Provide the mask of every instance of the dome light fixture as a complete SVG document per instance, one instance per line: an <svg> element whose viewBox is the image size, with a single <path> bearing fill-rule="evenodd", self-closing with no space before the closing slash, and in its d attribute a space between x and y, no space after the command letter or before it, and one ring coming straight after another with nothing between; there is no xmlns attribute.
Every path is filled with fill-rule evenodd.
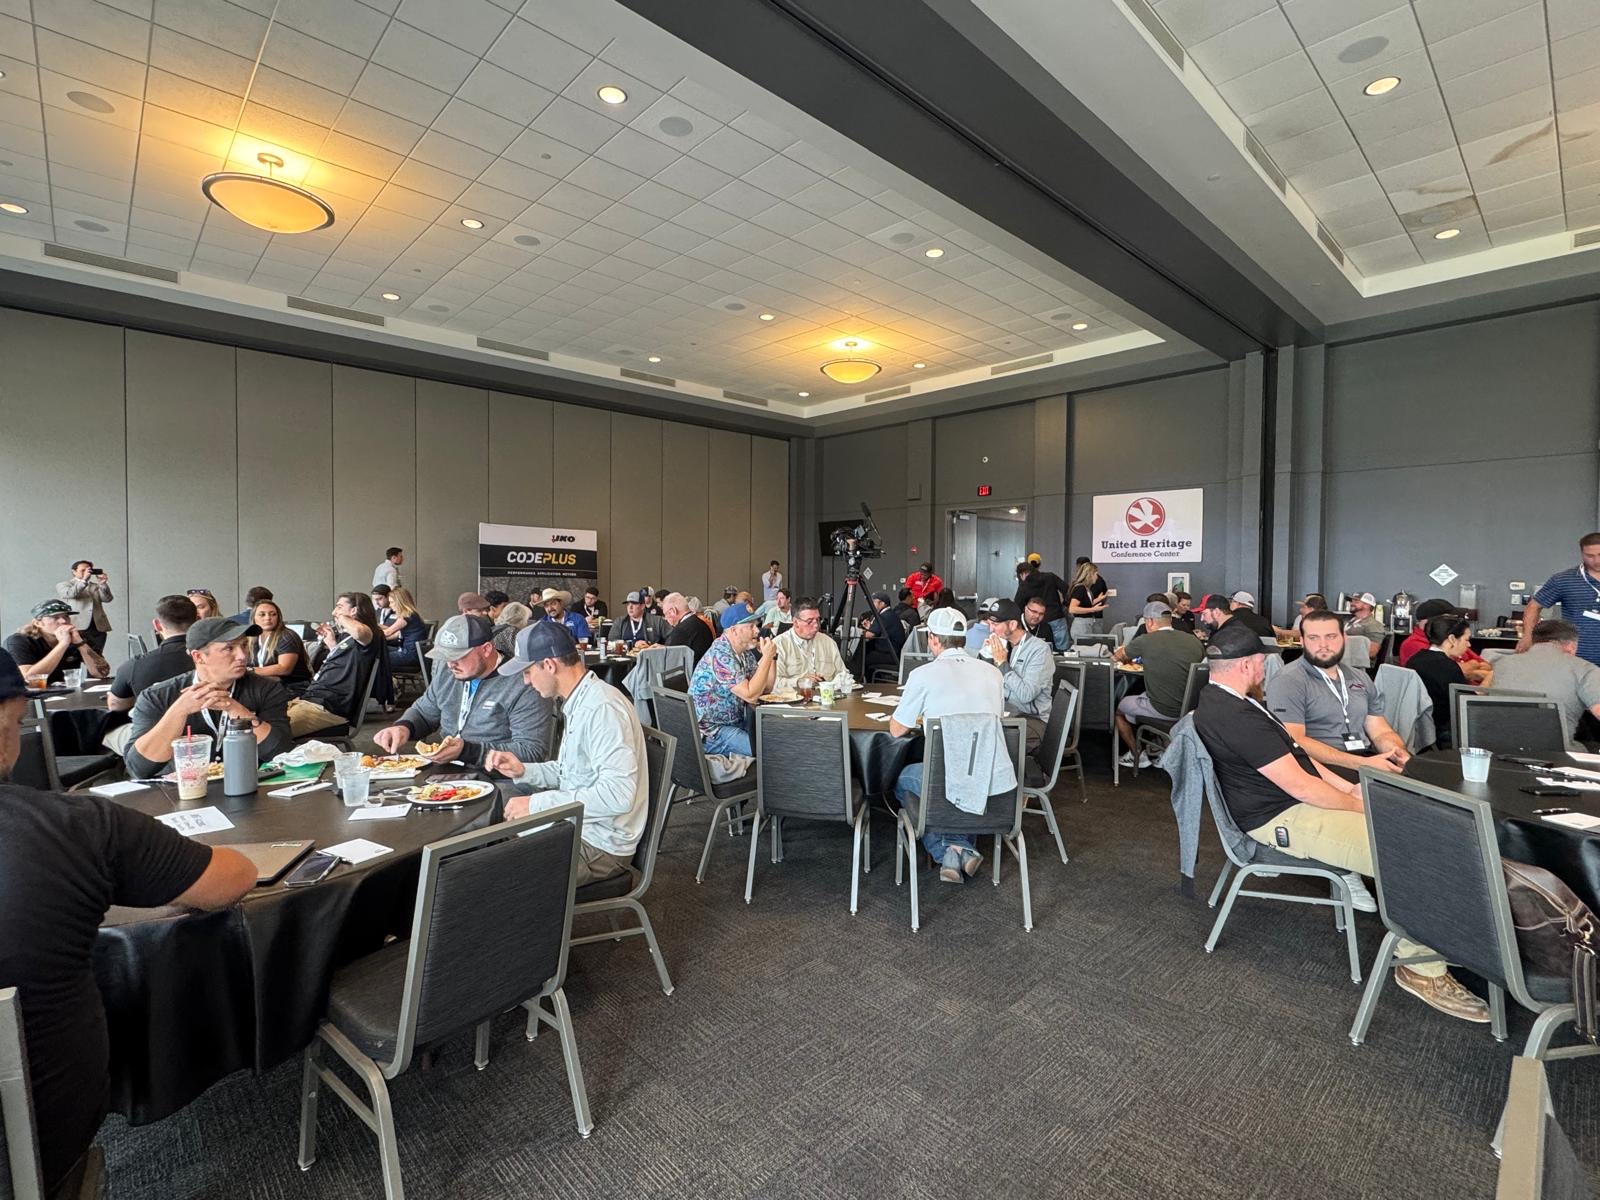
<svg viewBox="0 0 1600 1200"><path fill-rule="evenodd" d="M1088 322L1080 321L1073 324L1071 327L1074 331L1085 331L1088 327Z"/></svg>
<svg viewBox="0 0 1600 1200"><path fill-rule="evenodd" d="M863 347L858 339L846 339L839 345L850 357L825 362L820 369L825 376L836 382L846 384L861 384L881 371L881 365L869 359L853 357L854 353Z"/></svg>
<svg viewBox="0 0 1600 1200"><path fill-rule="evenodd" d="M201 182L201 190L210 202L247 224L273 234L296 234L320 230L333 224L335 215L331 207L319 197L304 188L272 178L271 171L284 165L282 157L263 151L256 158L269 172L265 175L225 171L206 175Z"/></svg>
<svg viewBox="0 0 1600 1200"><path fill-rule="evenodd" d="M0 211L10 214L17 215L25 215L29 210L23 205L13 202L8 201L6 202L0 202Z"/></svg>
<svg viewBox="0 0 1600 1200"><path fill-rule="evenodd" d="M809 398L811 392L807 391L800 391L796 394L801 398Z"/></svg>
<svg viewBox="0 0 1600 1200"><path fill-rule="evenodd" d="M1447 240L1452 239L1460 235L1461 229L1452 227L1438 231L1433 236L1435 240Z"/></svg>
<svg viewBox="0 0 1600 1200"><path fill-rule="evenodd" d="M921 370L926 368L927 364L919 361L913 363L913 369Z"/></svg>
<svg viewBox="0 0 1600 1200"><path fill-rule="evenodd" d="M619 105L627 101L627 93L620 87L613 85L604 85L597 90L597 96L604 103L611 105Z"/></svg>
<svg viewBox="0 0 1600 1200"><path fill-rule="evenodd" d="M385 301L392 302L397 302L402 298L398 293L387 291L380 294L380 298Z"/></svg>
<svg viewBox="0 0 1600 1200"><path fill-rule="evenodd" d="M935 259L942 257L945 253L944 249L936 246L927 249L923 252L926 258Z"/></svg>
<svg viewBox="0 0 1600 1200"><path fill-rule="evenodd" d="M647 361L653 364L661 363L662 359L659 355L649 355Z"/></svg>
<svg viewBox="0 0 1600 1200"><path fill-rule="evenodd" d="M484 222L475 218L462 218L460 224L464 227L470 230L481 230L484 226Z"/></svg>

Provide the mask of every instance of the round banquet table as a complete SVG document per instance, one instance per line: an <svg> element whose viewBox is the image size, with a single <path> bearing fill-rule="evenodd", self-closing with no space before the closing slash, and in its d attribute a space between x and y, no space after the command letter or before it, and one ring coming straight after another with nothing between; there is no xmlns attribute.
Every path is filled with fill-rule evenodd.
<svg viewBox="0 0 1600 1200"><path fill-rule="evenodd" d="M1488 802L1494 811L1498 840L1503 857L1548 869L1569 885L1593 910L1600 911L1600 835L1547 821L1533 814L1539 808L1561 807L1600 818L1600 792L1580 791L1577 796L1533 796L1519 789L1535 783L1536 770L1497 758L1492 761L1488 780L1480 785L1462 780L1458 752L1446 751L1413 756L1403 774L1420 781ZM1559 751L1542 756L1559 766L1585 767Z"/></svg>
<svg viewBox="0 0 1600 1200"><path fill-rule="evenodd" d="M111 1106L135 1124L158 1120L179 1110L221 1078L239 1069L266 1071L304 1048L323 1015L333 971L382 945L386 934L409 934L422 848L429 843L489 823L495 811L497 795L441 812L413 809L405 818L354 822L332 787L285 799L266 795L279 786L267 781L253 797L225 797L219 780L202 801L178 802L174 785L163 784L115 797L115 802L152 815L214 804L235 826L197 839L219 845L311 838L317 849L361 837L392 848L392 852L357 866L343 863L317 885L288 889L280 883L257 888L229 909L203 914L176 908L110 910L95 942L94 969L107 1013L111 1047Z"/></svg>
<svg viewBox="0 0 1600 1200"><path fill-rule="evenodd" d="M920 757L921 736L897 737L890 733L888 721L871 720L868 714L891 715L894 705L879 704L863 699L862 691L858 690L838 698L828 710L815 701L809 704L793 703L782 706L810 711L833 711L845 714L847 718L852 772L868 795L891 795L900 770L911 760L914 749ZM884 691L886 696L899 696L895 691Z"/></svg>
<svg viewBox="0 0 1600 1200"><path fill-rule="evenodd" d="M50 689L38 703L50 722L52 736L58 756L83 755L98 755L106 752L101 743L110 714L108 707L109 681L91 680L83 690ZM105 689L91 691L86 688Z"/></svg>
<svg viewBox="0 0 1600 1200"><path fill-rule="evenodd" d="M635 667L635 658L625 655L608 655L603 661L596 652L587 651L582 655L589 670L614 687L621 687L624 679Z"/></svg>

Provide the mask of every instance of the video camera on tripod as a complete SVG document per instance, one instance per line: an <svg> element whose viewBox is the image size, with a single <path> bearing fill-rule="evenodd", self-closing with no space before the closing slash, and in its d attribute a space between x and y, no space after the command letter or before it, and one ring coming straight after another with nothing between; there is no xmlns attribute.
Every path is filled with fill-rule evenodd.
<svg viewBox="0 0 1600 1200"><path fill-rule="evenodd" d="M848 583L859 583L862 560L870 558L880 558L884 553L877 528L867 504L863 501L860 506L864 518L852 525L841 525L832 530L831 539L833 554L846 560L846 579Z"/></svg>

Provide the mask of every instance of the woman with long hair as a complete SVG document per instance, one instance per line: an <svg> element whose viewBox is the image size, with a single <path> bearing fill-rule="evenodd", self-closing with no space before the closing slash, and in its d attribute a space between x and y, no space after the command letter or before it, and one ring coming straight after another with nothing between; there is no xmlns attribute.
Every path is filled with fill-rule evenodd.
<svg viewBox="0 0 1600 1200"><path fill-rule="evenodd" d="M400 671L415 672L420 670L420 646L427 636L427 622L420 616L410 592L403 585L391 589L389 597L394 620L381 628L386 638L396 640L398 645L391 644L389 648L389 668L391 672Z"/></svg>
<svg viewBox="0 0 1600 1200"><path fill-rule="evenodd" d="M1094 634L1100 632L1100 618L1106 607L1104 589L1096 586L1100 583L1100 574L1095 564L1086 560L1078 565L1070 585L1068 609L1071 636Z"/></svg>
<svg viewBox="0 0 1600 1200"><path fill-rule="evenodd" d="M250 658L248 671L253 674L274 678L292 692L300 691L311 679L306 648L297 633L286 626L280 608L272 599L258 601L251 613L251 621L261 632L250 640L248 651Z"/></svg>
<svg viewBox="0 0 1600 1200"><path fill-rule="evenodd" d="M392 680L384 652L384 635L368 592L345 592L337 596L332 612L332 621L317 625L317 635L329 651L303 695L290 701L288 708L291 732L296 737L347 724L358 729L366 714L359 710L370 671L380 672L371 692L373 698L386 702L392 697Z"/></svg>
<svg viewBox="0 0 1600 1200"><path fill-rule="evenodd" d="M221 616L220 606L216 596L207 588L188 589L186 594L196 607L198 619Z"/></svg>

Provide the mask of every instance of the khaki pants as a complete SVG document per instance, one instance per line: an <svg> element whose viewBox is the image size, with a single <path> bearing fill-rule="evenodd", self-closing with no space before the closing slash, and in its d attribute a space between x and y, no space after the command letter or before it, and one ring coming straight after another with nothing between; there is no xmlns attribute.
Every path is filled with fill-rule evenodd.
<svg viewBox="0 0 1600 1200"><path fill-rule="evenodd" d="M300 698L294 698L289 701L287 708L291 735L296 738L318 731L345 724L344 719L330 712L321 706Z"/></svg>
<svg viewBox="0 0 1600 1200"><path fill-rule="evenodd" d="M132 735L132 726L130 722L116 727L105 734L102 743L107 750L120 756L125 754Z"/></svg>
<svg viewBox="0 0 1600 1200"><path fill-rule="evenodd" d="M1371 848L1364 813L1354 811L1327 809L1301 803L1284 811L1267 824L1247 832L1252 839L1293 857L1313 859L1370 878L1374 874ZM1395 948L1400 957L1432 955L1434 951L1402 937ZM1446 964L1435 962L1412 967L1419 975L1438 976L1447 972ZM1277 845L1275 832L1279 827L1287 829L1289 845Z"/></svg>
<svg viewBox="0 0 1600 1200"><path fill-rule="evenodd" d="M625 873L631 860L621 858L599 849L580 839L579 846L579 858L576 874L576 886L580 888L587 884L610 878Z"/></svg>

